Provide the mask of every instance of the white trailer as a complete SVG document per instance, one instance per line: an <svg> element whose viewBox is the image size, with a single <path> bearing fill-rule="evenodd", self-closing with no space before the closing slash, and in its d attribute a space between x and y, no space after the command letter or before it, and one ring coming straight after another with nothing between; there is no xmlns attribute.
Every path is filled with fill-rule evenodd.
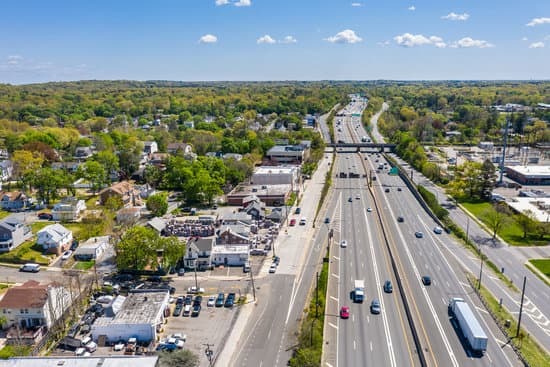
<svg viewBox="0 0 550 367"><path fill-rule="evenodd" d="M449 303L449 310L451 314L456 320L460 329L467 340L472 350L478 352L486 352L488 339L485 333L470 307L462 298L452 298Z"/></svg>
<svg viewBox="0 0 550 367"><path fill-rule="evenodd" d="M355 280L354 285L353 298L354 302L358 303L362 303L364 299L365 295L365 289L364 280Z"/></svg>

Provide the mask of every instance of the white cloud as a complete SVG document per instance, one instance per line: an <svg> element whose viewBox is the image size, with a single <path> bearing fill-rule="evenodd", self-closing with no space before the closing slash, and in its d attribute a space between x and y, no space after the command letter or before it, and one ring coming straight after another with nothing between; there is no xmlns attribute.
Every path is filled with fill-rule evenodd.
<svg viewBox="0 0 550 367"><path fill-rule="evenodd" d="M452 12L445 16L442 16L441 19L444 19L454 21L466 21L470 16L469 14L465 13L461 14L457 14L453 12Z"/></svg>
<svg viewBox="0 0 550 367"><path fill-rule="evenodd" d="M542 42L534 42L529 45L529 48L544 48L545 46L546 45Z"/></svg>
<svg viewBox="0 0 550 367"><path fill-rule="evenodd" d="M23 59L23 57L19 55L11 55L7 57L7 64L10 65L16 65L20 63Z"/></svg>
<svg viewBox="0 0 550 367"><path fill-rule="evenodd" d="M352 5L350 6L355 7L360 7L364 4L358 2L354 2L350 4Z"/></svg>
<svg viewBox="0 0 550 367"><path fill-rule="evenodd" d="M525 24L528 26L533 26L550 23L550 17L542 17L540 18L536 18L532 19L529 23Z"/></svg>
<svg viewBox="0 0 550 367"><path fill-rule="evenodd" d="M484 40L477 40L473 39L470 37L465 37L453 43L450 47L455 48L469 48L473 47L480 48L489 48L494 47L494 45Z"/></svg>
<svg viewBox="0 0 550 367"><path fill-rule="evenodd" d="M216 0L215 2L216 6L221 6L229 4L229 0Z"/></svg>
<svg viewBox="0 0 550 367"><path fill-rule="evenodd" d="M266 34L266 35L263 36L257 39L257 44L272 44L276 43L276 40L271 37L271 36Z"/></svg>
<svg viewBox="0 0 550 367"><path fill-rule="evenodd" d="M415 11L416 9L417 8L413 5L412 5L408 7L408 10L411 11Z"/></svg>
<svg viewBox="0 0 550 367"><path fill-rule="evenodd" d="M522 40L523 41L528 41L528 38L527 37L523 37Z"/></svg>
<svg viewBox="0 0 550 367"><path fill-rule="evenodd" d="M199 39L199 43L216 43L218 39L217 38L215 35L207 34L205 35L204 35Z"/></svg>
<svg viewBox="0 0 550 367"><path fill-rule="evenodd" d="M297 39L290 35L283 38L283 39L278 42L282 43L287 44L297 43Z"/></svg>
<svg viewBox="0 0 550 367"><path fill-rule="evenodd" d="M352 44L357 43L362 41L362 38L357 35L353 30L347 29L337 33L336 35L326 38L325 40L332 43L348 43Z"/></svg>
<svg viewBox="0 0 550 367"><path fill-rule="evenodd" d="M251 6L251 0L239 0L233 4L236 6L239 7L244 7Z"/></svg>
<svg viewBox="0 0 550 367"><path fill-rule="evenodd" d="M444 48L447 46L443 39L437 36L433 36L427 37L421 34L416 35L408 33L404 33L403 35L398 35L393 38L398 45L405 47L412 47L426 45L433 45L438 48Z"/></svg>

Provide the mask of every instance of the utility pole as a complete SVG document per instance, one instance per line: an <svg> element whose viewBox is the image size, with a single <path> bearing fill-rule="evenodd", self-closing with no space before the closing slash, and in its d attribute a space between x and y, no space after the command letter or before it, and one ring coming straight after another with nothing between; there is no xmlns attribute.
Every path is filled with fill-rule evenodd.
<svg viewBox="0 0 550 367"><path fill-rule="evenodd" d="M521 300L520 307L517 330L516 334L516 338L519 337L520 331L521 322L523 305L524 301L525 290L526 286L526 276L524 276L523 283Z"/></svg>
<svg viewBox="0 0 550 367"><path fill-rule="evenodd" d="M509 119L507 117L505 124L505 128L503 140L503 146L501 159L500 163L499 184L500 185L502 185L503 181L504 167L505 156L506 152L507 142L509 123Z"/></svg>
<svg viewBox="0 0 550 367"><path fill-rule="evenodd" d="M316 275L316 306L315 310L316 310L315 314L317 315L315 317L317 320L318 316L318 312L319 300L318 302L319 294L319 286L318 282L319 278L319 272L317 272Z"/></svg>
<svg viewBox="0 0 550 367"><path fill-rule="evenodd" d="M250 270L250 274L252 287L253 295L254 302L256 302L256 298L255 287L253 275L253 269L251 265Z"/></svg>
<svg viewBox="0 0 550 367"><path fill-rule="evenodd" d="M479 248L481 264L480 265L480 271L478 285L478 291L480 291L481 285L482 276L483 264L484 256L482 252L481 253L481 248Z"/></svg>
<svg viewBox="0 0 550 367"><path fill-rule="evenodd" d="M469 216L467 216L467 220L466 237L466 242L468 246L469 243L469 220L470 222ZM479 251L480 253L481 255L481 247Z"/></svg>
<svg viewBox="0 0 550 367"><path fill-rule="evenodd" d="M198 288L197 271L197 259L195 259L194 264L194 269L195 283L195 287L198 293Z"/></svg>

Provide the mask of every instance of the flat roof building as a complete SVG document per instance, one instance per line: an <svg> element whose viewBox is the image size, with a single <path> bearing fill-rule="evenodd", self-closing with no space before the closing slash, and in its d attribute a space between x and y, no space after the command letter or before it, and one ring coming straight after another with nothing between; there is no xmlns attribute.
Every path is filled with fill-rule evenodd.
<svg viewBox="0 0 550 367"><path fill-rule="evenodd" d="M290 196L292 189L292 185L288 184L270 185L246 185L238 185L231 193L227 195L227 200L230 205L243 205L243 199L251 195L255 195L268 206L279 206L284 205Z"/></svg>
<svg viewBox="0 0 550 367"><path fill-rule="evenodd" d="M59 357L14 357L2 362L2 366L7 367L57 367L61 366L66 367L125 367L129 366L136 367L156 367L159 356L110 356L101 357L65 356Z"/></svg>
<svg viewBox="0 0 550 367"><path fill-rule="evenodd" d="M516 181L521 184L528 185L550 185L550 166L538 165L532 165L530 166L509 166L505 167L505 171L508 177Z"/></svg>
<svg viewBox="0 0 550 367"><path fill-rule="evenodd" d="M295 191L299 188L300 176L300 166L294 165L286 165L282 166L262 166L255 168L254 172L250 180L252 184L259 185L269 185L286 184L291 185L293 190Z"/></svg>

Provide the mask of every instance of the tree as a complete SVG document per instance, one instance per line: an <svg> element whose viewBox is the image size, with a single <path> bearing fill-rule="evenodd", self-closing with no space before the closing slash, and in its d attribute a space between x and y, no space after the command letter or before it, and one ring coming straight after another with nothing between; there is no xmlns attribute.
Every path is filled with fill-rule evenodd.
<svg viewBox="0 0 550 367"><path fill-rule="evenodd" d="M495 186L496 182L495 171L495 167L493 163L487 158L483 163L481 167L479 189L480 190L479 194L481 198L488 199L491 197L491 193Z"/></svg>
<svg viewBox="0 0 550 367"><path fill-rule="evenodd" d="M158 167L150 164L145 167L144 172L144 178L146 183L150 186L155 189L159 187L163 179L164 175L162 170Z"/></svg>
<svg viewBox="0 0 550 367"><path fill-rule="evenodd" d="M178 262L183 256L185 252L185 247L182 243L178 238L174 236L168 237L160 237L159 241L158 252L162 251L162 258L160 266L164 269L168 269L175 266Z"/></svg>
<svg viewBox="0 0 550 367"><path fill-rule="evenodd" d="M188 349L187 349L170 352L164 351L159 354L159 367L195 367L199 366L199 360L198 356Z"/></svg>
<svg viewBox="0 0 550 367"><path fill-rule="evenodd" d="M165 193L160 193L152 195L148 198L146 203L146 207L154 216L158 217L162 216L167 213L168 205L167 197Z"/></svg>
<svg viewBox="0 0 550 367"><path fill-rule="evenodd" d="M102 187L108 183L108 177L105 168L98 162L92 160L88 160L83 164L78 167L77 173L77 177L82 178L89 182L94 193L98 192Z"/></svg>
<svg viewBox="0 0 550 367"><path fill-rule="evenodd" d="M536 218L535 214L532 210L528 209L527 209L520 213L514 216L514 218L517 224L522 228L523 234L523 235L524 240L527 236L528 232L536 228Z"/></svg>
<svg viewBox="0 0 550 367"><path fill-rule="evenodd" d="M510 212L505 203L499 203L495 205L482 212L482 216L490 229L493 232L492 237L493 241L497 235L504 226L509 223L509 218Z"/></svg>
<svg viewBox="0 0 550 367"><path fill-rule="evenodd" d="M116 246L116 257L117 267L120 269L124 269L143 270L147 267L156 263L159 234L151 228L139 226L134 226L124 233L120 241Z"/></svg>
<svg viewBox="0 0 550 367"><path fill-rule="evenodd" d="M45 167L39 169L32 174L32 179L31 184L38 190L37 194L38 198L42 200L48 205L52 199L54 200L58 198L58 190L65 187L66 177L65 179L66 174L63 170L56 171L50 168Z"/></svg>
<svg viewBox="0 0 550 367"><path fill-rule="evenodd" d="M122 208L124 204L121 197L119 196L109 196L107 200L105 202L103 206L108 210L112 211L110 212L115 212Z"/></svg>
<svg viewBox="0 0 550 367"><path fill-rule="evenodd" d="M107 150L103 150L94 155L93 159L99 163L103 166L108 176L111 172L117 172L119 168L119 161L118 156L111 151Z"/></svg>

